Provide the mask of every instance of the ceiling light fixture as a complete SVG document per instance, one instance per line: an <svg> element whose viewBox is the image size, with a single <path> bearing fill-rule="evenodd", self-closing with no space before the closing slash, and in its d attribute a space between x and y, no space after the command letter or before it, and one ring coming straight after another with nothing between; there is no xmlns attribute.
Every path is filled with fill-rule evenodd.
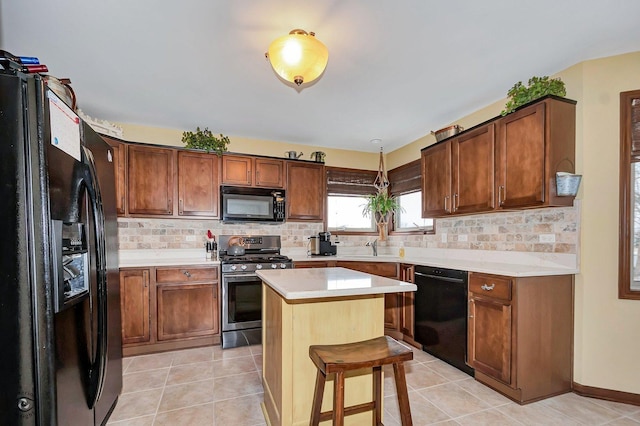
<svg viewBox="0 0 640 426"><path fill-rule="evenodd" d="M276 73L285 80L294 83L298 86L304 83L309 83L318 78L325 70L328 60L328 51L325 45L315 38L315 33L306 31L299 29L293 29L288 35L278 38L272 42L265 56L270 63Z"/></svg>

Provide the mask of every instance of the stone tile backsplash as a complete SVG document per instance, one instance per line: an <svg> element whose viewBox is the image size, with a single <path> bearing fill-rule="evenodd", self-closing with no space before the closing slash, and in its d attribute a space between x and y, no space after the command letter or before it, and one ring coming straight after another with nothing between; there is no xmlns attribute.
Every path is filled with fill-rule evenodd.
<svg viewBox="0 0 640 426"><path fill-rule="evenodd" d="M379 245L390 250L399 246L448 249L466 249L531 252L546 252L576 254L579 246L579 207L549 208L436 219L436 234L393 235ZM217 220L151 219L141 218L119 218L119 248L125 250L154 249L193 249L203 247L208 229L214 234L263 235L281 234L283 249L306 249L308 237L324 230L320 223L289 222L279 225L247 224L223 224ZM339 247L362 247L375 236L334 236L340 242Z"/></svg>

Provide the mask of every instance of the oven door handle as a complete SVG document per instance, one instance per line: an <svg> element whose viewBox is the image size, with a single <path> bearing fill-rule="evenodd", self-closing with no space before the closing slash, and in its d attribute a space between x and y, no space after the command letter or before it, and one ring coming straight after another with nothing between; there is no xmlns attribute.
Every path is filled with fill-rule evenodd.
<svg viewBox="0 0 640 426"><path fill-rule="evenodd" d="M227 281L248 281L255 280L257 279L261 281L261 280L256 274L250 273L232 273L230 274L223 274L223 279Z"/></svg>
<svg viewBox="0 0 640 426"><path fill-rule="evenodd" d="M414 275L443 281L457 283L463 283L465 279L447 277L428 274L426 274L418 272L414 272Z"/></svg>

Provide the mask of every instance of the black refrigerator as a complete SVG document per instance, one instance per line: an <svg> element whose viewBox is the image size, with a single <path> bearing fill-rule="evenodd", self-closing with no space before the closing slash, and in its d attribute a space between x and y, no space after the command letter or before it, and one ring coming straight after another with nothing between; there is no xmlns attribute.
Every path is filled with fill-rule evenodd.
<svg viewBox="0 0 640 426"><path fill-rule="evenodd" d="M109 146L48 88L40 75L0 70L0 389L0 425L99 425L105 423L114 408L122 387L121 328L113 154Z"/></svg>

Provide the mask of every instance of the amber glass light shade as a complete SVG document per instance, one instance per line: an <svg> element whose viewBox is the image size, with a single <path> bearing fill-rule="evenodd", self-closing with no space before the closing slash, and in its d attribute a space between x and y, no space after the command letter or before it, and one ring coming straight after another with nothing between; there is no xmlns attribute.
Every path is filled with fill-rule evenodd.
<svg viewBox="0 0 640 426"><path fill-rule="evenodd" d="M295 29L287 35L274 40L269 47L267 57L275 72L282 78L299 86L304 83L309 83L318 78L325 70L328 60L328 51L325 45L316 39L313 32L307 33L306 31Z"/></svg>

